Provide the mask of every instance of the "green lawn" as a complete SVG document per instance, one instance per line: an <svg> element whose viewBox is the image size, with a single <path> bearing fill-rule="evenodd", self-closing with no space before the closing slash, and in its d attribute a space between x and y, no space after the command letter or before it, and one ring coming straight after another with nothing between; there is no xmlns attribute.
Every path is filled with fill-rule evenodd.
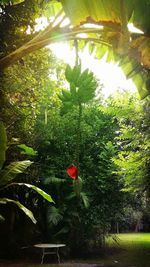
<svg viewBox="0 0 150 267"><path fill-rule="evenodd" d="M108 248L120 249L120 252L117 253L112 255L105 256L104 262L107 263L115 262L114 263L119 266L129 266L146 267L150 267L150 233L127 233L123 234L113 235L109 237L108 237L106 241Z"/></svg>
<svg viewBox="0 0 150 267"><path fill-rule="evenodd" d="M131 249L149 249L150 251L150 233L126 233L122 234L112 235L106 239L108 246L116 246ZM115 241L116 238L116 243Z"/></svg>

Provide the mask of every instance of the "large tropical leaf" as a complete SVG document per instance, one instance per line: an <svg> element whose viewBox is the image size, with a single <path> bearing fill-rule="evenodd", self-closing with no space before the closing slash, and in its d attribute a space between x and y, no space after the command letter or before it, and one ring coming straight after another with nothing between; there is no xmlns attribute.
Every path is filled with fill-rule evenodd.
<svg viewBox="0 0 150 267"><path fill-rule="evenodd" d="M13 180L16 176L17 175L24 172L32 163L30 160L26 160L24 161L20 161L14 162L5 167L6 168L2 170L0 174L1 175L0 180L0 186L4 186L5 185L9 182Z"/></svg>
<svg viewBox="0 0 150 267"><path fill-rule="evenodd" d="M63 219L63 215L61 214L59 209L53 206L49 207L47 214L47 219L49 224L53 224L56 225Z"/></svg>
<svg viewBox="0 0 150 267"><path fill-rule="evenodd" d="M132 15L132 21L135 26L141 30L147 35L149 33L150 25L150 14L149 16L150 8L150 1L148 0L132 0L133 9L134 11Z"/></svg>
<svg viewBox="0 0 150 267"><path fill-rule="evenodd" d="M116 52L122 59L122 55L127 55L129 50L129 62L133 57L144 67L150 69L150 61L149 57L150 51L149 31L150 19L149 13L150 7L150 1L146 0L141 1L139 0L104 0L106 1L100 0L71 0L61 0L62 4L64 8L65 14L69 17L71 21L74 26L83 24L87 22L95 22L99 24L105 26L103 30L99 32L99 38L97 35L96 39L100 39L104 40L108 43L113 47L111 48L102 44L96 45L96 53L98 58L102 57L107 51L107 61L116 59ZM147 85L147 77L139 72L133 79L142 98L146 96L150 93L149 89ZM146 34L143 36L135 36L133 33L133 38L131 38L132 34L127 30L127 24L131 21ZM140 74L142 76L139 78ZM119 59L117 56L117 60ZM132 70L134 70L134 66Z"/></svg>
<svg viewBox="0 0 150 267"><path fill-rule="evenodd" d="M64 0L60 1L62 2L65 12L70 19L71 21L74 25L80 25L81 22L85 22L91 20L98 22L104 22L109 24L107 25L114 24L120 24L121 22L120 9L120 0L70 0ZM131 15L131 13L132 9L131 9L129 14ZM129 0L125 2L129 3Z"/></svg>
<svg viewBox="0 0 150 267"><path fill-rule="evenodd" d="M2 168L3 164L5 161L5 154L7 146L7 139L6 130L2 121L0 121L0 169Z"/></svg>
<svg viewBox="0 0 150 267"><path fill-rule="evenodd" d="M21 154L24 154L30 156L36 156L37 155L37 151L36 151L31 147L27 146L24 144L20 144L16 146L20 149L21 149Z"/></svg>
<svg viewBox="0 0 150 267"><path fill-rule="evenodd" d="M136 86L138 90L139 94L141 98L142 99L146 97L149 93L148 90L148 86L146 86L146 82L148 79L148 73L145 71L143 69L139 62L135 61L135 59L129 59L129 57L125 57L124 59L120 61L120 65L124 73L129 80L131 77Z"/></svg>
<svg viewBox="0 0 150 267"><path fill-rule="evenodd" d="M145 33L149 31L150 19L149 13L150 7L150 1L148 0L110 0L61 0L64 10L66 14L70 19L73 25L79 25L84 22L96 22L102 25L115 27L123 25L124 16L126 16L127 22L132 21L134 25L145 32Z"/></svg>
<svg viewBox="0 0 150 267"><path fill-rule="evenodd" d="M36 223L37 222L35 218L34 217L33 213L18 201L6 198L0 198L0 204L4 204L11 203L17 205L19 208L20 209L31 219L33 223Z"/></svg>

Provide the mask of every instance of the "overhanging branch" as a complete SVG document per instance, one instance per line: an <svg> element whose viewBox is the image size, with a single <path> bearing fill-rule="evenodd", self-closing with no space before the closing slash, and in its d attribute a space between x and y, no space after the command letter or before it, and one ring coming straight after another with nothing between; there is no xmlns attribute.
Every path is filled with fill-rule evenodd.
<svg viewBox="0 0 150 267"><path fill-rule="evenodd" d="M3 58L0 61L0 69L2 70L9 66L13 64L20 59L26 55L37 50L46 46L52 43L57 42L71 40L75 39L78 37L76 35L80 33L100 33L100 30L98 29L84 28L78 28L72 29L66 28L61 29L61 28L54 27L50 32L46 32L44 37L43 33L41 36L39 34L38 38L35 38L16 50ZM50 35L50 37L46 37L49 35ZM93 40L94 42L94 37Z"/></svg>

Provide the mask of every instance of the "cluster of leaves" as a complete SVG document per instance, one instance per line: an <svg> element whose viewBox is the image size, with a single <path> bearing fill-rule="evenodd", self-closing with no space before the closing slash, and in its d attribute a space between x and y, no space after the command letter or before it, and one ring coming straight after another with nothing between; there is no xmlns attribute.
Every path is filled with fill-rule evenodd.
<svg viewBox="0 0 150 267"><path fill-rule="evenodd" d="M118 117L120 128L117 139L118 147L120 148L120 152L115 160L114 158L115 164L119 166L119 170L118 173L124 178L126 186L131 189L135 188L135 190L139 188L140 190L145 187L145 181L147 174L147 170L149 163L149 127L148 118L149 114L148 107L149 106L148 101L143 102L143 103L139 101L137 97L128 96L128 94L123 94L123 97L119 96L119 100L114 100L112 104ZM121 110L122 111L117 114L117 110Z"/></svg>
<svg viewBox="0 0 150 267"><path fill-rule="evenodd" d="M47 49L44 49L31 54L25 58L22 65L19 61L15 66L11 67L5 71L5 74L1 77L0 94L1 94L0 103L1 118L5 123L9 129L7 133L10 139L13 137L18 137L18 128L19 130L19 137L24 139L20 141L28 144L28 146L32 146L32 131L35 120L38 113L41 112L44 121L44 114L46 108L48 110L52 106L54 101L58 101L57 95L60 89L61 83L60 75L58 75L58 80L49 79L49 76L56 75L57 69L60 65L56 66L56 61L54 57L50 53ZM44 96L45 102L45 106L43 106L41 111L40 100L41 102ZM54 89L58 86L57 90ZM9 118L11 117L11 123Z"/></svg>
<svg viewBox="0 0 150 267"><path fill-rule="evenodd" d="M96 87L97 89L97 83L94 77L94 74L87 69L82 72L81 71L81 64L76 66L72 69L69 65L67 65L65 73L66 80L69 82L69 86L70 86L69 90L63 90L62 92L62 96L60 96L60 98L65 106L66 108L67 106L69 111L73 105L77 105L86 103L93 99L95 95Z"/></svg>
<svg viewBox="0 0 150 267"><path fill-rule="evenodd" d="M0 28L1 34L0 41L1 39L0 50L0 57L2 57L6 55L23 44L24 43L30 40L35 34L35 28L36 22L35 20L41 16L41 9L44 8L44 3L41 2L43 1L30 1L14 0L12 1L2 1L0 4L1 9L0 16ZM28 29L30 29L30 34L26 34ZM22 57L21 56L20 61L22 61Z"/></svg>
<svg viewBox="0 0 150 267"><path fill-rule="evenodd" d="M39 115L45 126L45 109L47 112L47 119L50 120L50 110L52 111L55 106L59 104L60 100L58 99L57 95L62 85L61 72L59 65L47 49L43 49L26 57L22 63L18 62L15 66L10 67L1 78L3 82L1 84L1 91L2 95L1 100L1 118L6 126L8 138L8 145L6 161L0 174L5 173L4 166L10 174L11 178L8 182L6 175L5 178L6 184L1 185L1 198L5 199L5 203L10 203L7 205L1 205L1 213L6 219L1 227L5 226L12 221L11 217L14 217L13 222L9 229L7 229L10 242L14 243L17 239L21 243L28 242L33 235L29 235L27 241L25 236L26 236L32 227L35 231L38 227L37 224L33 227L21 212L15 206L15 200L18 207L24 208L24 212L29 214L34 223L38 219L37 204L38 202L44 206L48 195L41 189L42 187L39 181L39 176L37 164L32 164L31 168L27 168L27 162L29 166L32 160L36 160L37 151L32 148L35 140L36 132L33 136L33 131L37 116ZM26 234L22 240L18 230L22 231L24 226ZM20 166L22 161L25 162L24 167L18 171L18 165ZM6 237L6 231L4 237L1 236L5 243L9 242ZM3 139L0 141L0 150L2 154ZM16 225L20 220L25 221L25 223ZM11 166L13 168L14 176L10 171ZM54 80L54 75L58 78ZM26 226L30 224L30 229ZM64 67L62 63L60 67ZM9 206L11 210L7 210ZM41 107L41 102L44 103ZM36 146L38 149L38 142ZM51 205L52 202L47 204Z"/></svg>
<svg viewBox="0 0 150 267"><path fill-rule="evenodd" d="M129 93L125 93L121 95L116 95L115 99L108 99L109 107L107 111L111 113L118 121L119 129L117 130L116 145L118 152L113 159L113 161L117 168L117 172L115 172L119 179L122 180L122 190L128 197L128 201L126 198L124 211L126 215L122 216L122 223L125 219L128 225L130 217L130 223L135 220L136 216L132 216L132 213L137 215L140 211L141 219L144 215L149 213L149 193L150 189L149 184L149 173L150 159L149 148L150 144L149 139L149 100L140 101L137 96L130 95ZM130 215L128 216L131 210Z"/></svg>

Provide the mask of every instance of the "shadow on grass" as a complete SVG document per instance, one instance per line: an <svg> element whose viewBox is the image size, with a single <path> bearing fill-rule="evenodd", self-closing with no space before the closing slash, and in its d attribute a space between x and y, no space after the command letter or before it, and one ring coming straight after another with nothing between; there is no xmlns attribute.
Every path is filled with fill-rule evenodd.
<svg viewBox="0 0 150 267"><path fill-rule="evenodd" d="M107 242L108 246L108 253L106 257L106 254L104 259L103 259L105 264L112 262L113 265L117 266L121 266L150 267L150 233L128 233L126 234L121 234L114 236L117 238L117 242L114 241L113 234L112 236L108 238ZM119 253L112 253L114 254L110 256L109 249L118 249L116 248L120 249Z"/></svg>

